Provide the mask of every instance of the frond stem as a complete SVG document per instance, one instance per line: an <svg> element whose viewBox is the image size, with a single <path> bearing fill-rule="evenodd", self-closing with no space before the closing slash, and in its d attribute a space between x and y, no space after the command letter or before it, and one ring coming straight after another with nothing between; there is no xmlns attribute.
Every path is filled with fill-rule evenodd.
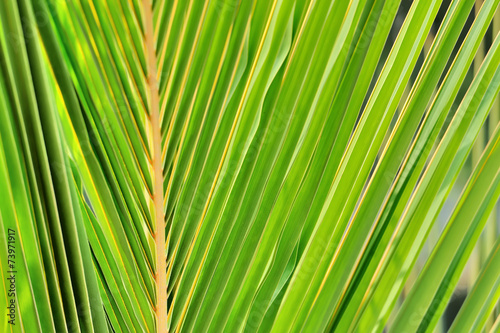
<svg viewBox="0 0 500 333"><path fill-rule="evenodd" d="M156 331L161 333L168 332L167 321L167 298L166 275L165 244L166 244L165 231L165 222L163 202L163 175L162 160L161 137L161 126L159 114L159 100L157 76L156 54L154 37L153 18L153 10L151 0L142 0L145 21L145 38L148 73L148 87L150 95L149 104L149 109L153 138L153 165L154 179L153 192L155 229L154 234L156 252L156 263L155 278L157 291L155 308L156 316Z"/></svg>

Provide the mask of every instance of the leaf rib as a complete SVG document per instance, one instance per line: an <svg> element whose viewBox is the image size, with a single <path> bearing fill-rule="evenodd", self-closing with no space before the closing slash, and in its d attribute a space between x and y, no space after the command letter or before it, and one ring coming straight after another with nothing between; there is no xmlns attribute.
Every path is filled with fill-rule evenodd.
<svg viewBox="0 0 500 333"><path fill-rule="evenodd" d="M147 80L148 89L150 94L149 103L149 109L153 140L153 166L154 180L153 191L155 231L154 236L156 252L156 267L154 276L155 278L157 291L155 309L157 324L157 332L168 332L166 316L167 312L166 277L165 242L165 222L163 204L163 174L161 154L161 125L159 113L159 100L157 76L156 57L154 37L153 16L153 10L151 2L147 0L142 1L145 23L145 48L147 56L148 79Z"/></svg>

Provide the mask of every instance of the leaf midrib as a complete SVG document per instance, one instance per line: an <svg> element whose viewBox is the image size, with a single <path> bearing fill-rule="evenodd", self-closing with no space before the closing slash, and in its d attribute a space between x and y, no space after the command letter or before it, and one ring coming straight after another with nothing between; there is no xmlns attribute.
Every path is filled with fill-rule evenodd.
<svg viewBox="0 0 500 333"><path fill-rule="evenodd" d="M152 130L153 158L153 175L154 179L153 190L154 214L154 233L156 260L154 276L156 284L156 302L154 306L156 317L156 332L168 332L166 316L167 312L166 277L166 263L164 255L165 243L165 234L163 200L163 177L161 139L161 126L159 114L159 100L157 76L156 56L154 36L153 17L152 3L148 0L143 0L142 3L144 13L145 33L145 51L147 59L147 86L150 94L148 104L149 113Z"/></svg>

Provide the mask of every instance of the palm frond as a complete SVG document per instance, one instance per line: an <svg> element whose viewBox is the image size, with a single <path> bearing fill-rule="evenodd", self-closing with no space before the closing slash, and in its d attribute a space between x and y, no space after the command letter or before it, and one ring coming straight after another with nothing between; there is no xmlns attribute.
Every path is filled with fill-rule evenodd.
<svg viewBox="0 0 500 333"><path fill-rule="evenodd" d="M498 302L498 233L493 216L499 195L498 96L500 85L500 38L498 34L498 0L413 1L405 12L405 0L325 0L199 0L70 0L8 0L0 4L0 70L0 183L8 198L0 203L0 219L4 230L14 230L19 237L18 305L23 331L266 332L312 331L366 332L435 331L485 228L491 232L488 248L483 247L484 265L451 331L494 330L495 307ZM2 275L8 270L8 234L4 234L1 249ZM454 207L450 192L463 191ZM428 240L437 229L436 244ZM7 282L2 292L9 302ZM430 256L421 254L430 245Z"/></svg>

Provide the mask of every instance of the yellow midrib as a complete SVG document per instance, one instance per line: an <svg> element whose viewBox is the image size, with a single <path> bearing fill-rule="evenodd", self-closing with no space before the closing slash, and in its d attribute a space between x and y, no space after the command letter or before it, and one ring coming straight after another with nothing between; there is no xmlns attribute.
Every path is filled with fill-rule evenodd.
<svg viewBox="0 0 500 333"><path fill-rule="evenodd" d="M156 268L154 277L156 284L156 302L155 306L156 320L156 332L163 333L168 331L167 322L167 299L166 276L166 263L164 254L165 244L165 229L163 201L163 178L161 140L161 126L159 114L159 101L156 60L156 54L154 36L152 3L148 0L142 0L146 30L145 37L145 49L147 60L148 77L147 82L150 95L149 104L150 119L151 123L153 138L153 167L154 179L153 190L154 212L154 231L156 262Z"/></svg>

